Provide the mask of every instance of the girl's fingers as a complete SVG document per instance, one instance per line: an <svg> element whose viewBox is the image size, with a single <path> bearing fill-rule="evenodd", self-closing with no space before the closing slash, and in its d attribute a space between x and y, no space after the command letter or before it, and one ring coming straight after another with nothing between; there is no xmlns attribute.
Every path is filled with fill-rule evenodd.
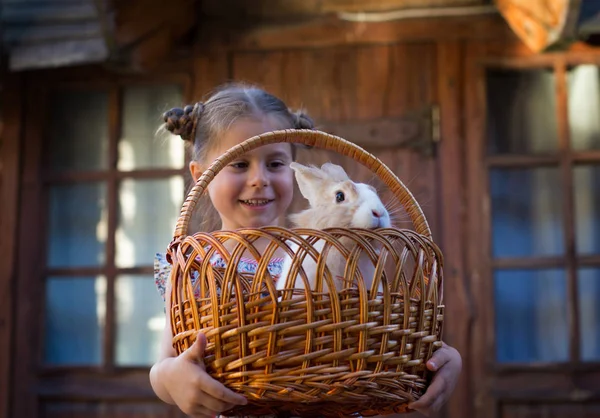
<svg viewBox="0 0 600 418"><path fill-rule="evenodd" d="M212 411L216 411L219 413L232 409L239 404L228 403L214 397L204 392L198 394L198 399L201 400L202 405L198 405Z"/></svg>
<svg viewBox="0 0 600 418"><path fill-rule="evenodd" d="M450 361L452 357L451 348L444 344L440 349L436 350L431 358L427 363L427 367L432 371L437 371L443 366Z"/></svg>
<svg viewBox="0 0 600 418"><path fill-rule="evenodd" d="M223 406L229 406L229 408L236 405L246 405L248 402L245 397L234 392L227 388L219 382L213 379L207 374L203 374L202 377L201 389L207 396L207 398L213 398L218 401L220 401Z"/></svg>

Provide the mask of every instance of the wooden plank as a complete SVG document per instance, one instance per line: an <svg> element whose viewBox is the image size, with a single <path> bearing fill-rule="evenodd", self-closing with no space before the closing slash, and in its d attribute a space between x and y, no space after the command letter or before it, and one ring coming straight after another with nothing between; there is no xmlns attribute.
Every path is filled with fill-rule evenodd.
<svg viewBox="0 0 600 418"><path fill-rule="evenodd" d="M286 48L318 48L341 45L387 44L401 42L470 39L515 39L516 35L510 29L504 20L498 14L493 16L420 19L371 23L362 23L341 21L335 18L314 19L308 22L295 24L262 26L232 33L230 47L235 50L274 50ZM208 38L217 37L222 28L208 24L202 29Z"/></svg>
<svg viewBox="0 0 600 418"><path fill-rule="evenodd" d="M464 56L460 42L438 42L437 49L437 63L439 98L441 114L441 139L439 151L440 189L441 235L438 240L444 255L444 287L445 319L443 340L460 352L463 359L463 371L454 392L445 409L447 418L459 418L472 416L472 389L469 377L469 369L471 325L474 314L464 263L464 257L466 249L465 238L464 206L466 197L464 193L465 175L464 171L463 134L464 128L461 115L462 61Z"/></svg>
<svg viewBox="0 0 600 418"><path fill-rule="evenodd" d="M17 75L4 75L1 110L2 128L0 135L0 252L4 261L0 264L0 354L0 387L4 388L4 396L0 396L0 417L9 418L9 401L12 395L11 376L11 365L13 353L13 326L15 305L16 271L17 225L19 221L19 201L22 136L23 105L22 92L23 85L21 77Z"/></svg>
<svg viewBox="0 0 600 418"><path fill-rule="evenodd" d="M224 83L232 77L230 70L231 65L229 55L224 53L217 53L210 50L203 52L199 52L193 57L192 68L193 79L192 80L192 86L186 99L188 103L194 103L197 101L202 100L212 91L218 86Z"/></svg>
<svg viewBox="0 0 600 418"><path fill-rule="evenodd" d="M45 262L44 227L43 215L40 211L43 201L41 178L42 143L45 121L45 95L43 86L29 83L24 93L26 98L25 116L27 123L23 139L24 149L22 182L20 200L23 204L19 208L17 269L16 296L15 310L16 314L15 327L15 347L19 354L13 368L13 402L10 416L34 418L38 418L37 397L33 389L37 381L36 372L40 359L41 348L43 344L42 321L44 298L43 273Z"/></svg>
<svg viewBox="0 0 600 418"><path fill-rule="evenodd" d="M41 413L44 418L157 418L176 417L174 409L175 408L159 401L141 402L88 402L76 401L70 402L64 401L60 402L50 401L46 401L40 404Z"/></svg>
<svg viewBox="0 0 600 418"><path fill-rule="evenodd" d="M560 155L556 154L552 155L536 154L525 155L521 154L520 155L514 154L515 155L507 154L506 155L500 154L486 156L486 161L488 168L508 168L531 167L556 166L560 163Z"/></svg>
<svg viewBox="0 0 600 418"><path fill-rule="evenodd" d="M558 267L562 267L565 265L565 261L563 257L528 257L526 258L504 258L492 260L491 264L493 269L540 269Z"/></svg>
<svg viewBox="0 0 600 418"><path fill-rule="evenodd" d="M556 80L556 111L559 146L561 157L561 179L563 198L563 225L564 245L567 263L567 304L569 336L569 357L572 362L577 363L580 359L580 342L579 299L578 294L575 225L575 218L573 182L573 166L571 153L570 132L568 119L567 86L566 62L558 61L555 65L554 69Z"/></svg>
<svg viewBox="0 0 600 418"><path fill-rule="evenodd" d="M412 149L412 144L429 143L432 141L431 134L431 112L414 112L415 116L406 116L394 118L386 118L362 121L358 120L353 120L346 122L338 122L320 121L319 125L321 129L334 135L340 136L363 147L374 148L393 148Z"/></svg>
<svg viewBox="0 0 600 418"><path fill-rule="evenodd" d="M111 173L107 171L80 171L50 172L44 173L44 181L48 183L62 183L83 182L108 181L114 178L119 180L126 179L155 179L181 175L188 171L187 167L182 169L159 168L153 169L143 169L128 171L120 171Z"/></svg>
<svg viewBox="0 0 600 418"><path fill-rule="evenodd" d="M240 17L263 20L299 18L308 18L330 13L349 12L382 12L401 9L421 9L443 7L455 7L479 5L484 4L484 0L368 0L364 1L346 0L329 0L325 1L317 0L225 0L219 2L205 1L200 3L200 9L203 15L212 18L221 18Z"/></svg>
<svg viewBox="0 0 600 418"><path fill-rule="evenodd" d="M107 235L105 247L106 255L106 300L105 321L102 350L103 368L108 374L114 370L116 325L115 300L115 292L116 268L115 264L116 250L116 230L118 226L119 186L120 184L113 175L107 183ZM111 174L117 171L118 159L118 149L121 130L121 92L116 86L109 91L108 112L108 170Z"/></svg>
<svg viewBox="0 0 600 418"><path fill-rule="evenodd" d="M89 371L83 372L65 369L55 376L42 376L38 385L38 394L42 399L67 400L71 399L88 400L102 399L109 401L119 401L148 400L155 399L155 395L149 381L147 372L138 370L116 374L100 374Z"/></svg>
<svg viewBox="0 0 600 418"><path fill-rule="evenodd" d="M594 418L600 418L600 402L596 401L592 403L586 403L568 402L568 400L556 400L548 399L543 403L536 404L522 403L504 403L502 406L502 418L556 418L571 417Z"/></svg>
<svg viewBox="0 0 600 418"><path fill-rule="evenodd" d="M355 62L357 68L355 89L357 93L356 104L357 115L359 120L371 120L379 118L386 113L385 107L389 90L389 85L394 76L390 72L390 46L375 46L361 47L356 48L356 58Z"/></svg>
<svg viewBox="0 0 600 418"><path fill-rule="evenodd" d="M475 400L473 408L473 418L498 418L494 400L490 397L488 374L494 361L494 342L493 293L490 271L490 249L489 200L486 196L485 184L487 176L487 171L484 164L485 146L485 72L480 63L480 58L486 55L485 42L468 42L465 60L465 118L468 122L465 127L466 182L467 196L467 224L465 240L468 244L466 256L467 275L476 314L473 320L468 371L473 391L472 395Z"/></svg>

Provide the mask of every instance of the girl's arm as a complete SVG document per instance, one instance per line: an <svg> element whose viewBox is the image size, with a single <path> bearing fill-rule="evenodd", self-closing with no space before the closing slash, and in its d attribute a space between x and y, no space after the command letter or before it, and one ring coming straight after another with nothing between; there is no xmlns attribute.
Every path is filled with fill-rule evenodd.
<svg viewBox="0 0 600 418"><path fill-rule="evenodd" d="M153 389L157 396L166 403L177 405L185 413L194 417L212 417L237 405L245 405L247 402L246 398L230 390L209 375L206 371L203 361L204 351L207 342L204 334L200 333L192 346L187 350L178 356L172 346L172 336L170 314L170 306L167 306L165 328L161 337L159 360L153 365L150 371L150 381ZM170 288L167 284L165 295L165 301L170 301Z"/></svg>

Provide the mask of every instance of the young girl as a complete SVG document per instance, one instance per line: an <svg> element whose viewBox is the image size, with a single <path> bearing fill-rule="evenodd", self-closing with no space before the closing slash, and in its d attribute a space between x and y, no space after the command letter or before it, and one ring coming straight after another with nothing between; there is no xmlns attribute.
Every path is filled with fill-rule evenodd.
<svg viewBox="0 0 600 418"><path fill-rule="evenodd" d="M279 99L256 87L233 84L220 89L204 103L197 103L184 109L173 109L164 115L166 129L179 136L193 148L193 161L189 164L192 177L196 181L210 162L232 147L253 136L278 129L314 129L313 122L305 113L292 111ZM282 143L259 147L225 167L208 186L208 196L218 215L218 224L210 225L206 210L202 211L205 230L284 225L286 212L293 198L294 178L289 164L295 157L294 145ZM161 342L160 358L150 371L150 381L157 396L166 403L177 405L183 412L193 417L212 417L237 405L246 405L246 398L230 390L206 373L203 361L206 339L202 333L192 346L178 357L173 347L168 305L166 311L167 319ZM457 351L445 345L438 350L428 364L429 369L438 371L427 393L412 406L426 415L438 409L448 399L460 374L461 358ZM168 280L170 265L158 254L155 264L155 276L158 287L167 304L170 299ZM276 280L281 272L283 258L273 258L269 265L270 274ZM252 273L257 265L251 260L246 260L237 267L242 271ZM217 256L211 262L218 264L224 261Z"/></svg>

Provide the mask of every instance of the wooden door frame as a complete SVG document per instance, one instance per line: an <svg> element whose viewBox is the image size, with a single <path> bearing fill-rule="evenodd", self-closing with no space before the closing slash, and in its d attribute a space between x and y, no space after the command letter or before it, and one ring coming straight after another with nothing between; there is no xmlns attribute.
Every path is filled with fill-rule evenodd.
<svg viewBox="0 0 600 418"><path fill-rule="evenodd" d="M2 254L2 263L0 263L0 384L6 396L0 396L0 418L8 418L10 414L10 406L12 393L10 384L12 367L14 319L16 275L16 246L18 241L19 203L20 188L22 115L24 101L22 95L22 76L15 74L3 74L3 87L1 108L2 126L0 150L0 161L2 165L0 175L0 254Z"/></svg>
<svg viewBox="0 0 600 418"><path fill-rule="evenodd" d="M467 220L465 234L466 263L468 287L471 291L474 310L476 314L473 319L472 338L468 349L467 370L473 390L473 418L501 418L503 402L531 402L535 403L562 402L568 403L600 399L600 392L582 394L579 386L587 386L596 379L600 379L600 369L596 363L540 366L524 364L520 365L498 365L495 360L494 310L494 292L492 279L491 240L491 203L487 180L488 176L485 147L486 131L486 103L485 72L487 68L531 69L536 68L553 68L558 76L556 83L557 96L566 95L566 69L568 65L587 64L600 65L600 49L576 44L568 51L542 54L533 54L520 42L467 42L464 72L465 121L466 183ZM556 112L559 146L564 146L569 141L568 112L565 100L557 104ZM567 273L573 277L567 286L567 298L575 291L575 267L569 261L565 266ZM574 240L572 227L566 226L566 251L572 251L570 241ZM554 391L541 393L539 387L551 387ZM561 173L561 180L570 180L569 174ZM579 340L570 349L578 350ZM522 386L519 394L512 388ZM564 200L570 200L572 196L565 196Z"/></svg>
<svg viewBox="0 0 600 418"><path fill-rule="evenodd" d="M470 364L467 360L470 355L471 328L474 316L472 298L467 279L467 272L465 268L465 213L465 173L463 105L463 65L465 54L464 42L460 41L437 42L437 62L438 98L441 114L441 139L438 151L438 177L441 224L441 237L434 238L442 248L444 255L444 289L445 319L443 341L458 350L463 359L463 370L453 394L445 407L444 416L448 418L460 418L471 417L472 401L472 389L469 377Z"/></svg>

